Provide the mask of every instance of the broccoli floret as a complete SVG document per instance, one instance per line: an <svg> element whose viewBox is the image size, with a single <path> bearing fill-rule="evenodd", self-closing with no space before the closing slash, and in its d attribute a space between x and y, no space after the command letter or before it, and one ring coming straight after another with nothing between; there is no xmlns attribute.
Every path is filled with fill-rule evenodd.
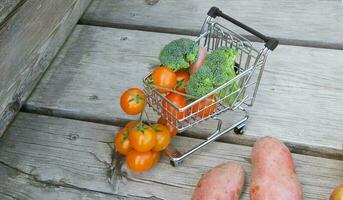
<svg viewBox="0 0 343 200"><path fill-rule="evenodd" d="M191 76L186 88L188 94L189 94L198 98L207 94L208 92L213 90L214 88L215 90L215 86L213 83L215 82L212 70L210 68L206 67L201 67L197 72L192 75Z"/></svg>
<svg viewBox="0 0 343 200"><path fill-rule="evenodd" d="M189 68L191 63L195 62L197 59L199 49L199 45L192 40L187 38L181 38L171 42L164 47L160 53L160 57L159 57L161 64L170 68L175 71L185 68Z"/></svg>
<svg viewBox="0 0 343 200"><path fill-rule="evenodd" d="M238 53L233 49L225 47L216 50L209 54L206 59L202 67L194 74L190 78L190 80L187 85L187 93L198 98L203 96L210 92L214 89L222 85L236 76L235 70L234 69L235 59ZM223 89L217 94L220 99L227 95L239 89L239 83L240 82L236 81L229 86ZM236 97L238 93L234 94L224 100L224 102L228 104L232 104Z"/></svg>

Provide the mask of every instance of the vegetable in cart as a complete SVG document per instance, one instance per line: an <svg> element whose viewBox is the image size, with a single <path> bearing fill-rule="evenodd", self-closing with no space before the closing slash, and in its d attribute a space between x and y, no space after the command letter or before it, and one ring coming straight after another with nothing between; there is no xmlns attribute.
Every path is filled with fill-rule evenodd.
<svg viewBox="0 0 343 200"><path fill-rule="evenodd" d="M170 68L175 71L177 71L181 69L189 68L191 63L195 62L196 61L198 56L199 46L197 43L190 39L186 38L181 38L171 42L165 46L164 47L160 53L159 59L160 59L161 64Z"/></svg>
<svg viewBox="0 0 343 200"><path fill-rule="evenodd" d="M217 121L217 129L210 133L208 138L196 146L189 148L186 152L181 152L171 145L165 151L165 155L169 156L170 161L173 166L177 166L181 164L184 159L221 136L232 131L238 134L243 134L249 115L246 106L252 106L255 100L267 57L268 53L273 50L278 46L278 40L267 36L253 29L225 14L216 7L212 7L209 11L198 36L194 41L184 38L172 41L163 48L160 54L160 60L163 65L170 68L175 72L181 69L187 69L190 74L190 79L187 83L185 94L174 90L170 91L186 98L186 103L176 103L170 98L171 93L165 95L160 93L151 82L151 73L144 77L143 82L147 96L147 103L172 126L173 126L180 132L211 118ZM266 44L261 49L245 37L227 28L220 23L219 16L263 40ZM237 111L243 113L242 118L225 127L222 127L222 121L218 115L227 111Z"/></svg>
<svg viewBox="0 0 343 200"><path fill-rule="evenodd" d="M236 50L228 47L223 47L218 49L217 49L208 55L203 65L196 73L192 74L189 81L186 89L187 93L191 95L199 98L207 94L228 81L236 77L235 69L234 68L235 64L235 60L238 54ZM239 81L235 81L229 86L217 94L219 98L223 98L228 95L240 89ZM224 99L224 102L228 104L232 104L236 97L237 93L235 93L236 95L232 95Z"/></svg>

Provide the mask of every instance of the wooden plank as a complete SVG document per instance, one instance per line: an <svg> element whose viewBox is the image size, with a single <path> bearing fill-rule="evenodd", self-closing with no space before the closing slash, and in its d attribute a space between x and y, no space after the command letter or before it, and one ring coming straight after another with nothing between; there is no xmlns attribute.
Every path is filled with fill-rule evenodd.
<svg viewBox="0 0 343 200"><path fill-rule="evenodd" d="M343 23L341 23L343 5L341 1L337 0L314 0L310 1L302 0L298 1L292 0L280 0L276 1L262 0L254 0L248 1L232 0L229 2L225 0L190 0L181 2L177 0L162 1L156 0L149 0L143 1L139 0L125 1L101 0L95 0L85 14L81 20L82 23L115 27L120 27L167 32L185 34L197 34L206 16L207 12L211 6L216 6L222 9L226 13L268 35L279 38L282 43L286 44L332 48L343 49ZM246 33L232 26L233 29L245 34Z"/></svg>
<svg viewBox="0 0 343 200"><path fill-rule="evenodd" d="M19 7L24 0L1 0L0 3L0 26L1 26L15 9Z"/></svg>
<svg viewBox="0 0 343 200"><path fill-rule="evenodd" d="M90 0L66 0L62 1L46 0L36 0L32 1L25 1L23 5L17 9L15 13L0 29L0 95L0 137L7 126L22 104L29 95L45 70L56 54L77 21L90 2Z"/></svg>
<svg viewBox="0 0 343 200"><path fill-rule="evenodd" d="M110 126L72 120L25 113L21 112L0 141L0 163L29 175L36 181L55 185L73 187L110 194L116 194L128 197L141 197L159 199L189 199L192 192L202 174L211 168L223 162L232 161L240 163L246 171L249 178L251 169L250 162L251 147L215 142L186 160L182 166L175 168L170 165L167 159L163 158L158 165L147 173L139 174L130 173L124 165L123 171L128 173L121 178L114 177L112 186L108 182L108 165L111 161L111 156L114 134L120 128ZM293 154L304 191L305 199L328 199L330 193L334 187L343 181L343 161ZM177 136L173 141L175 146L181 150L185 150L201 141L197 139ZM242 199L248 199L248 184L247 182Z"/></svg>
<svg viewBox="0 0 343 200"><path fill-rule="evenodd" d="M119 105L119 99L122 92L130 87L142 87L142 78L149 71L148 66L159 64L157 57L162 45L173 39L182 36L176 35L86 26L79 25L75 30L31 97L25 105L27 111L111 124L115 123L121 124L134 117L129 117L122 112ZM343 132L341 99L343 99L343 83L340 75L342 71L343 51L289 46L281 46L270 55L254 107L249 108L251 115L245 135L241 136L234 135L221 137L223 141L247 145L252 145L256 138L265 135L271 135L284 141L288 142L293 151L306 154L326 156L343 160L342 142ZM190 129L188 134L194 137L206 137L216 126L213 120ZM232 123L232 113L223 114L224 124ZM156 114L151 114L152 119L156 119Z"/></svg>
<svg viewBox="0 0 343 200"><path fill-rule="evenodd" d="M0 199L5 200L14 200L18 199L25 200L55 200L59 199L64 200L95 200L93 199L110 200L118 199L122 200L127 198L112 194L101 193L80 188L64 186L56 185L47 182L43 182L34 180L31 175L21 171L2 164L0 162L0 179L1 183L0 188ZM137 200L142 198L133 198L129 198L131 199Z"/></svg>

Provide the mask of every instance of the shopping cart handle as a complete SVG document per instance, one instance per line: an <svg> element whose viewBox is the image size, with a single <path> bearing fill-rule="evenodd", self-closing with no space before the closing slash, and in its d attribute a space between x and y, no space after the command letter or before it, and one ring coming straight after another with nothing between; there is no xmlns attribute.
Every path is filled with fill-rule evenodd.
<svg viewBox="0 0 343 200"><path fill-rule="evenodd" d="M251 33L264 41L265 41L265 47L266 47L271 50L273 50L278 46L279 42L278 40L274 38L268 37L252 28L246 25L227 15L223 13L220 9L216 7L212 7L208 12L207 15L213 18L215 18L218 16L219 16L229 21L247 31Z"/></svg>

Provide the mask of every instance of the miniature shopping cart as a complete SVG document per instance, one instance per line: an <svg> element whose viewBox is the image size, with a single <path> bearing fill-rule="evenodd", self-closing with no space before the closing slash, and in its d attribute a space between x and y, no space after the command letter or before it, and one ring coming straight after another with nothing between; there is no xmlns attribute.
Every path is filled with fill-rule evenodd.
<svg viewBox="0 0 343 200"><path fill-rule="evenodd" d="M143 79L144 89L148 98L148 103L150 107L164 118L180 132L209 119L218 120L217 129L209 135L206 140L186 152L182 153L177 150L171 145L166 149L165 153L170 159L172 165L177 166L187 157L224 134L233 130L237 134L243 134L248 117L248 113L244 107L253 105L269 50L274 50L278 44L278 40L268 37L245 25L223 13L217 7L212 7L209 11L198 37L194 40L201 46L206 47L208 52L212 51L223 46L235 49L238 53L235 63L235 68L236 76L222 85L205 95L197 99L183 108L179 108L172 103L162 94L157 91L150 83L149 79L151 74L149 74ZM244 37L225 27L214 19L218 16L227 20L263 40L266 44L260 49L256 48L256 44L254 44ZM234 111L238 110L243 112L243 117L229 127L222 129L222 121L218 116L226 111ZM218 97L205 107L198 106L198 110L193 110L194 106L216 94L233 87L234 84L240 86L224 96ZM224 103L231 97L230 104ZM182 117L176 115L175 113L183 113ZM203 116L199 115L200 112Z"/></svg>

